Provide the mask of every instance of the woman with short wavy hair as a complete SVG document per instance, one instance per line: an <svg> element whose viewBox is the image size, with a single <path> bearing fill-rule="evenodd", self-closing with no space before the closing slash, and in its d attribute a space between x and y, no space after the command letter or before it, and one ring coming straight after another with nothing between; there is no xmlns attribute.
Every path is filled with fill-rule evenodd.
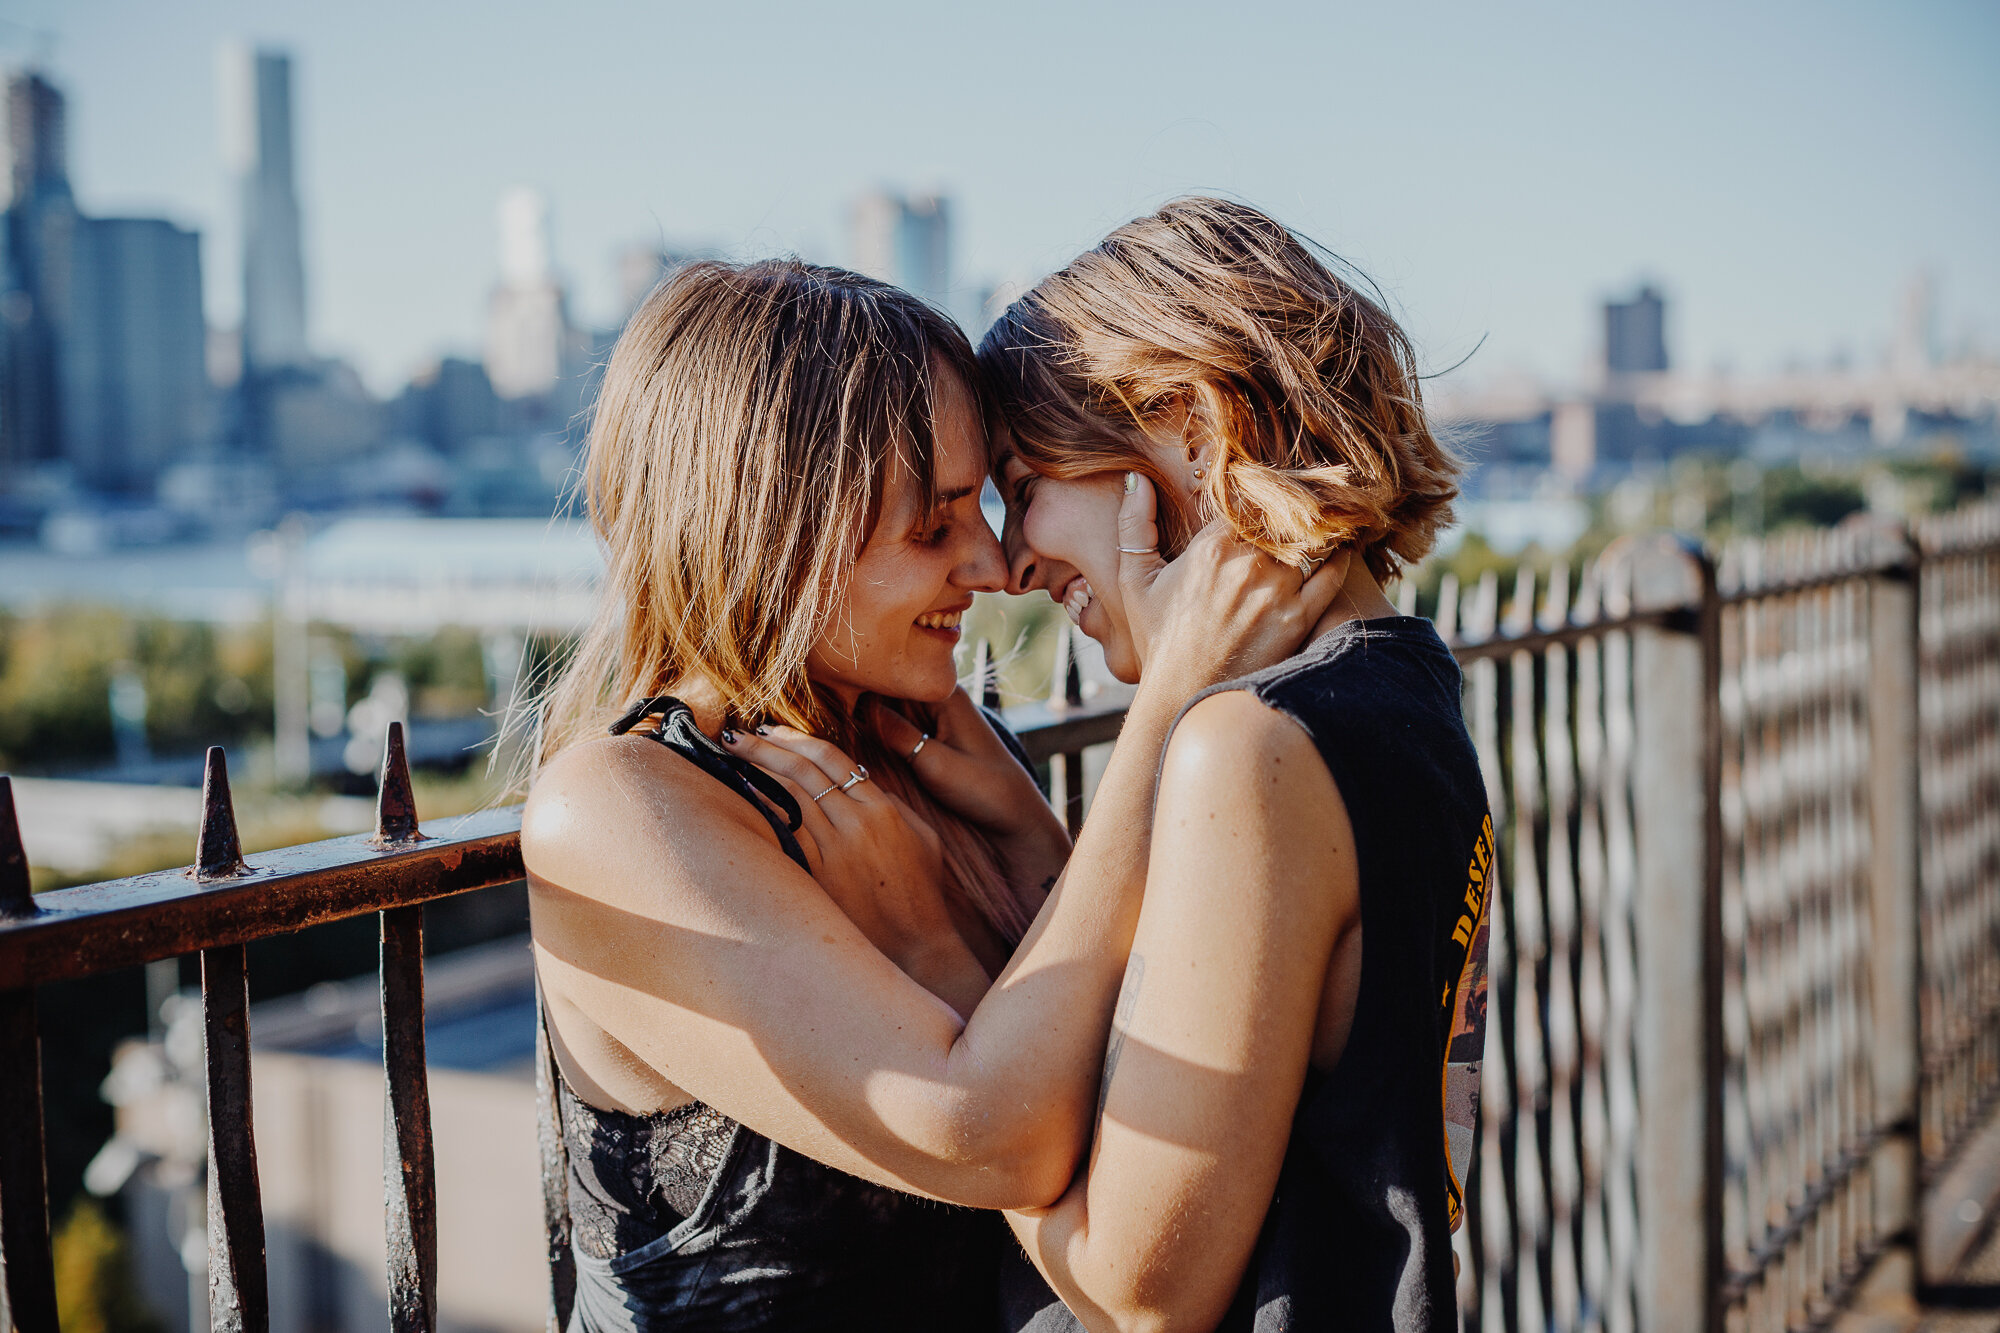
<svg viewBox="0 0 2000 1333"><path fill-rule="evenodd" d="M1485 908L1493 848L1482 780L1460 711L1458 667L1428 621L1396 615L1380 584L1426 553L1449 516L1458 465L1428 428L1410 344L1388 314L1279 223L1237 202L1190 197L1131 223L1023 296L988 333L978 353L993 402L994 473L1006 500L1010 591L1048 590L1127 680L1150 681L1158 650L1133 599L1162 560L1217 529L1341 588L1297 654L1201 692L1174 728L1159 772L1144 903L1109 1037L1089 1162L1055 1206L1010 1213L1017 1236L1066 1309L1024 1271L1010 1283L1009 1328L1374 1329L1437 1333L1456 1327L1451 1232L1469 1167L1484 1024ZM1157 500L1156 523L1132 512L1131 495Z"/></svg>

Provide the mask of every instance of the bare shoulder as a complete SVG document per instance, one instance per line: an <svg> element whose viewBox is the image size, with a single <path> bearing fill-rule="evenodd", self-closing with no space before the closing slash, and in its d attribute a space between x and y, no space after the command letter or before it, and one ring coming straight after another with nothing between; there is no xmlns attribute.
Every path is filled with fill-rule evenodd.
<svg viewBox="0 0 2000 1333"><path fill-rule="evenodd" d="M1219 778L1256 779L1290 786L1284 780L1315 772L1331 789L1332 783L1310 737L1297 723L1247 690L1227 690L1203 698L1185 712L1170 738L1160 790L1215 784Z"/></svg>
<svg viewBox="0 0 2000 1333"><path fill-rule="evenodd" d="M1158 796L1159 822L1187 824L1190 816L1200 815L1204 824L1219 820L1236 831L1265 830L1272 837L1281 837L1292 856L1315 855L1351 861L1352 833L1340 793L1308 733L1292 719L1243 689L1212 694L1186 710L1171 738L1162 770Z"/></svg>
<svg viewBox="0 0 2000 1333"><path fill-rule="evenodd" d="M626 736L592 739L561 752L537 774L522 815L522 853L531 876L548 884L595 886L594 897L615 896L637 866L650 883L672 878L676 869L692 870L715 850L764 844L777 853L777 841L756 811L738 795L666 747L644 737Z"/></svg>

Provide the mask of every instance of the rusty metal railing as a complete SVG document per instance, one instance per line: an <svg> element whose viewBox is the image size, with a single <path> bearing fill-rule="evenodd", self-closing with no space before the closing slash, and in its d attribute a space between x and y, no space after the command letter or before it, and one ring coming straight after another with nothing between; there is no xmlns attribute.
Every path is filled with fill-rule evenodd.
<svg viewBox="0 0 2000 1333"><path fill-rule="evenodd" d="M1466 673L1466 710L1498 834L1481 1138L1457 1247L1464 1326L1489 1333L1700 1328L1713 1333L1822 1328L1873 1261L1922 1226L1921 1184L1942 1174L2000 1097L2000 506L1890 534L1864 529L1732 549L1718 562L1676 543L1622 542L1573 583L1565 569L1523 574L1504 601L1498 579L1442 588L1435 619ZM10 799L0 778L0 1260L11 1327L54 1330L34 989L42 984L197 951L208 1035L211 1322L219 1329L265 1329L269 1314L250 1102L245 943L365 912L381 915L389 1310L398 1331L436 1326L436 1213L423 1047L422 904L521 878L517 807L416 825L399 734L391 730L375 833L241 857L220 750L211 751L196 866L31 897ZM1115 739L1123 711L1086 705L1065 626L1048 701L1008 711L1072 830L1085 811L1083 751ZM982 698L998 704L989 652L974 658Z"/></svg>

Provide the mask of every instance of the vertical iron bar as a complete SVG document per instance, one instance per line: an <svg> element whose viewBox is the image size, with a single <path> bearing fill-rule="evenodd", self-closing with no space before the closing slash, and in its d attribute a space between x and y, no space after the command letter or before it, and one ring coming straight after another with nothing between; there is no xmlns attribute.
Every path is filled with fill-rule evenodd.
<svg viewBox="0 0 2000 1333"><path fill-rule="evenodd" d="M437 1243L434 1159L425 1052L422 904L380 912L380 979L386 1086L383 1166L386 1203L387 1272L390 1326L397 1333L430 1333L435 1328Z"/></svg>
<svg viewBox="0 0 2000 1333"><path fill-rule="evenodd" d="M536 989L537 1038L536 1043L537 1130L540 1148L546 1251L549 1268L549 1304L546 1333L562 1333L569 1323L576 1285L575 1262L570 1243L567 1147L563 1132L556 1072L549 1034L546 1003L537 976Z"/></svg>
<svg viewBox="0 0 2000 1333"><path fill-rule="evenodd" d="M0 991L0 1316L0 1326L29 1333L54 1332L57 1326L48 1212L41 1068L35 995L32 989ZM32 898L29 868L14 808L10 778L0 774L0 921L25 919L38 913Z"/></svg>
<svg viewBox="0 0 2000 1333"><path fill-rule="evenodd" d="M58 1325L48 1216L41 1070L35 996L31 989L0 991L0 1315L0 1326L26 1333L56 1333Z"/></svg>
<svg viewBox="0 0 2000 1333"><path fill-rule="evenodd" d="M210 1320L215 1333L265 1333L269 1323L264 1230L253 1129L246 950L241 944L204 950L201 955L208 1115L208 1205Z"/></svg>
<svg viewBox="0 0 2000 1333"><path fill-rule="evenodd" d="M1688 558L1699 580L1699 607L1696 624L1701 664L1702 902L1701 906L1703 1107L1702 1216L1704 1232L1707 1291L1706 1333L1725 1333L1724 1285L1728 1274L1724 1246L1724 1085L1726 1055L1723 1006L1724 939L1722 913L1723 841L1722 794L1723 737L1721 707L1721 607L1714 561L1696 550Z"/></svg>

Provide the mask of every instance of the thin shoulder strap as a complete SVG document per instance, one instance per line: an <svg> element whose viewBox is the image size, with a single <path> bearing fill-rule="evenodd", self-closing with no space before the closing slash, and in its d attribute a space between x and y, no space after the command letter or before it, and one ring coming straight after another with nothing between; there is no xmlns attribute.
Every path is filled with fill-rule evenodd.
<svg viewBox="0 0 2000 1333"><path fill-rule="evenodd" d="M768 822L786 855L809 873L809 865L795 835L802 823L802 813L794 797L775 779L751 763L725 751L697 728L688 705L671 696L657 696L639 700L609 729L613 735L629 733L648 716L659 716L661 720L655 729L639 733L665 745L748 800Z"/></svg>

